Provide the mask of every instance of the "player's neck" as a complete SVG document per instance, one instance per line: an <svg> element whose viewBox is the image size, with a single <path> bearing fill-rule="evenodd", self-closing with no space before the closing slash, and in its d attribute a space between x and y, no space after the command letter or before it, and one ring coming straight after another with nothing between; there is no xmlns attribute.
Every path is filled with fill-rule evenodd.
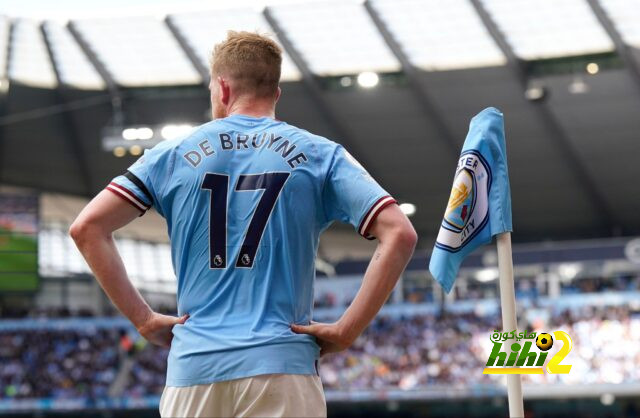
<svg viewBox="0 0 640 418"><path fill-rule="evenodd" d="M249 103L238 103L230 107L228 114L229 116L234 115L242 115L254 117L259 118L264 117L275 118L275 104L272 102L253 101Z"/></svg>

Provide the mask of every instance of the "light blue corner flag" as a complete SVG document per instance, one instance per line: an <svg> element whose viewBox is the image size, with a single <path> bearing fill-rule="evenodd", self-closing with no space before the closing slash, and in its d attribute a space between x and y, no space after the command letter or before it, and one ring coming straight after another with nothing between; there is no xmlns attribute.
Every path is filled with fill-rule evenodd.
<svg viewBox="0 0 640 418"><path fill-rule="evenodd" d="M491 241L494 235L512 230L511 202L506 153L503 115L498 109L490 107L485 109L473 118L457 165L451 193L431 257L429 267L430 272L448 293L452 288L460 266L466 256L479 246Z"/></svg>

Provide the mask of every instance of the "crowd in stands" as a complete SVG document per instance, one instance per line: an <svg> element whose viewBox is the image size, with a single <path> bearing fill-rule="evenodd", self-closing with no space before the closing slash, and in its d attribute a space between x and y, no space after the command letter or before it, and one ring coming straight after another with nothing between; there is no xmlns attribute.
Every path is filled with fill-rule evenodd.
<svg viewBox="0 0 640 418"><path fill-rule="evenodd" d="M110 384L115 378L119 364L118 330L101 330L90 328L63 331L45 330L6 331L0 332L0 398L103 398L107 396Z"/></svg>
<svg viewBox="0 0 640 418"><path fill-rule="evenodd" d="M122 395L137 397L152 394L161 394L164 388L166 371L166 360L170 349L148 345L146 348L135 354L135 362L130 374L126 387Z"/></svg>
<svg viewBox="0 0 640 418"><path fill-rule="evenodd" d="M480 372L486 365L492 346L489 337L493 329L501 329L498 316L482 318L472 315L446 315L438 317L424 316L394 319L382 318L376 321L349 350L329 357L321 362L320 373L326 388L345 389L379 389L395 387L407 390L436 384L453 385L490 383L498 381L501 377L493 375L484 375ZM640 362L640 312L632 311L628 308L612 307L605 309L584 308L579 311L564 311L558 312L545 319L535 319L521 329L540 332L565 331L572 337L573 351L563 364L572 364L571 373L524 376L524 381L534 383L549 382L576 383L609 383L640 382L640 371L637 366ZM549 359L561 346L557 344L549 352Z"/></svg>
<svg viewBox="0 0 640 418"><path fill-rule="evenodd" d="M496 382L500 377L481 374L492 346L489 337L494 329L500 329L498 316L481 317L474 314L443 314L438 316L422 315L407 317L379 317L348 351L328 356L321 360L319 369L325 388L345 390L378 389L416 389L437 385L455 386ZM96 329L85 327L81 329L61 330L0 331L0 398L67 398L81 397L92 399L106 397L125 358L134 359L120 396L137 397L160 394L164 385L167 350L147 344L130 329ZM604 309L586 307L578 311L542 312L540 317L530 317L528 324L521 324L521 329L539 331L565 330L573 339L573 351L565 362L573 367L570 374L526 376L525 382L601 383L640 382L640 313L627 307L611 307ZM560 347L553 346L551 355Z"/></svg>
<svg viewBox="0 0 640 418"><path fill-rule="evenodd" d="M561 294L589 293L611 291L636 291L640 290L640 276L627 275L613 278L602 278L598 277L588 278L582 278L578 280L574 280L561 284Z"/></svg>
<svg viewBox="0 0 640 418"><path fill-rule="evenodd" d="M467 382L471 376L470 370L480 370L482 352L478 352L474 339L489 335L488 331L496 328L498 317L477 317L472 314L454 316L444 315L438 317L427 315L395 319L382 317L375 321L355 343L350 350L333 355L322 360L319 370L326 388L377 389L396 387L407 389L434 384L455 384Z"/></svg>

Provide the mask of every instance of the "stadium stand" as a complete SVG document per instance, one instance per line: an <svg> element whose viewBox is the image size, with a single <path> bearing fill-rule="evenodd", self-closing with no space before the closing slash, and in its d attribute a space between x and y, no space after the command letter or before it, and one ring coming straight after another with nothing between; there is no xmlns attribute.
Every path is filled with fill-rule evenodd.
<svg viewBox="0 0 640 418"><path fill-rule="evenodd" d="M36 317L4 322L0 327L0 360L4 366L0 372L0 395L3 401L36 398L61 399L85 399L89 404L107 396L118 372L128 360L133 359L119 397L140 398L159 396L164 386L166 349L148 345L120 318L45 320ZM410 394L436 387L469 387L485 385L485 391L498 390L499 377L485 375L469 376L468 370L482 369L487 360L490 349L489 335L500 326L498 314L479 315L474 312L419 314L409 305L404 313L387 314L377 319L349 351L328 357L321 362L319 370L329 397L345 392L355 394L359 391L404 391ZM579 305L559 298L555 307L536 308L535 316L522 324L521 329L540 331L548 329L563 329L571 335L579 355L572 357L573 369L570 375L525 376L525 383L606 384L640 384L640 373L634 365L640 360L640 303L632 307L613 304L597 307L590 306L588 297ZM619 341L614 348L610 341Z"/></svg>

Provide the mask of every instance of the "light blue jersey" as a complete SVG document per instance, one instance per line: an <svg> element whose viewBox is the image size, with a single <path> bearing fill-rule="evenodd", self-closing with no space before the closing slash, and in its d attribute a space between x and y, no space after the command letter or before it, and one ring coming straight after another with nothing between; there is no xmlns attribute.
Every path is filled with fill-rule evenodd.
<svg viewBox="0 0 640 418"><path fill-rule="evenodd" d="M179 315L190 314L185 324L176 326L168 360L167 386L188 386L273 373L315 374L319 348L312 336L294 334L289 324L308 324L311 319L315 273L314 262L321 232L335 220L351 223L365 238L370 238L368 230L378 213L394 201L342 146L275 119L234 115L204 124L185 139L164 142L149 150L121 176L115 178L106 188L143 212L152 206L167 220L174 267L178 281L177 295Z"/></svg>

